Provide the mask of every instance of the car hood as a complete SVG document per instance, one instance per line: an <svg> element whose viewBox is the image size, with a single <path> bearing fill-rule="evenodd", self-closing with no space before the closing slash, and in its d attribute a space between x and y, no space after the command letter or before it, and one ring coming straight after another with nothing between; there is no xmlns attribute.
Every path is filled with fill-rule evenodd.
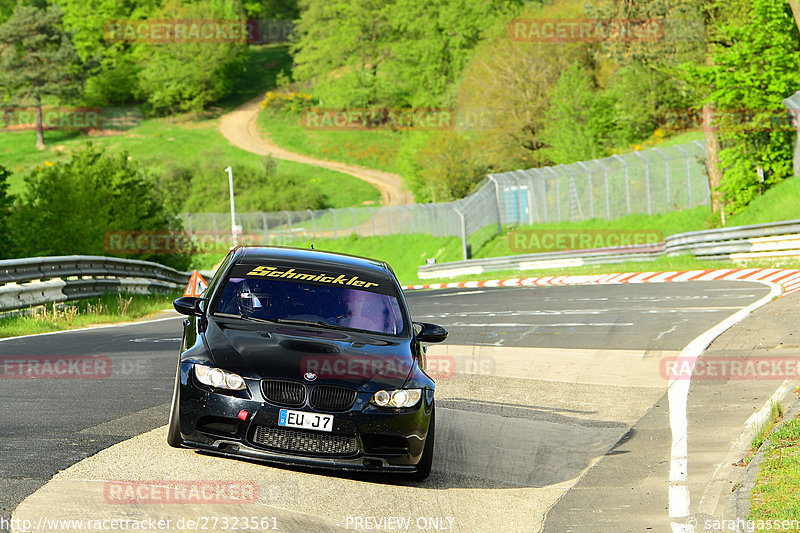
<svg viewBox="0 0 800 533"><path fill-rule="evenodd" d="M397 338L346 331L286 324L259 324L237 321L218 320L211 318L204 334L206 347L210 354L210 364L253 379L286 379L305 382L304 375L309 372L317 375L312 382L353 387L372 392L386 388L397 388L403 386L414 365L410 338Z"/></svg>

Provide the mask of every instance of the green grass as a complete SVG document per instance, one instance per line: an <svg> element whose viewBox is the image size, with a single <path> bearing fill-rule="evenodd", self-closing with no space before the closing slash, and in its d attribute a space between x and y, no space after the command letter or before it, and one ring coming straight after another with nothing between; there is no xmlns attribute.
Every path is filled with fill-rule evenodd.
<svg viewBox="0 0 800 533"><path fill-rule="evenodd" d="M236 83L236 90L216 107L203 114L144 119L138 126L112 135L92 136L80 132L62 131L45 131L47 149L41 152L35 148L35 132L0 132L0 163L13 172L9 182L11 194L20 194L24 189L23 175L31 168L68 159L71 152L90 141L112 152L127 151L133 159L155 172L162 171L165 167L179 165L190 166L209 159L219 163L221 180L225 180L224 167L238 164L261 168L262 157L232 146L218 131L218 115L275 87L277 73L292 66L287 46L260 45L250 47L249 58ZM381 195L375 187L347 174L287 161L278 161L278 172L308 177L310 183L324 192L331 207L360 206L365 201L378 203Z"/></svg>
<svg viewBox="0 0 800 533"><path fill-rule="evenodd" d="M687 131L673 136L657 144L656 147L660 148L664 148L696 141L704 141L704 135L702 131Z"/></svg>
<svg viewBox="0 0 800 533"><path fill-rule="evenodd" d="M127 151L132 159L139 162L149 169L158 172L168 164L193 165L210 158L220 163L220 180L227 179L223 168L233 164L261 167L263 157L231 146L217 129L218 120L203 120L159 118L143 120L140 125L125 132L121 135L94 137L56 132L46 132L46 141L50 149L40 152L35 149L35 132L0 133L0 152L3 164L13 172L10 181L10 192L18 195L24 188L23 175L29 168L68 159L71 152L79 148L88 140L112 152ZM346 207L358 205L365 201L379 202L380 192L373 186L350 175L288 161L277 160L278 172L305 176L325 193L332 207Z"/></svg>
<svg viewBox="0 0 800 533"><path fill-rule="evenodd" d="M756 483L751 492L751 509L748 520L800 520L800 453L800 419L795 418L787 421L768 436L765 455L759 467Z"/></svg>
<svg viewBox="0 0 800 533"><path fill-rule="evenodd" d="M790 178L773 187L764 194L753 200L744 211L728 219L726 226L744 225L796 219L800 219L800 178Z"/></svg>
<svg viewBox="0 0 800 533"><path fill-rule="evenodd" d="M784 408L781 402L770 402L770 415L757 429L751 441L751 449L754 453L761 447L764 442L766 437L774 427L777 422L784 416Z"/></svg>
<svg viewBox="0 0 800 533"><path fill-rule="evenodd" d="M538 230L607 230L630 231L649 231L660 232L664 237L678 233L707 229L707 220L711 213L708 206L700 206L695 208L650 216L642 214L638 215L631 215L613 220L593 219L575 222L567 222L511 227L506 228L503 234L494 236L479 249L474 251L474 257L478 258L495 257L527 253L523 251L512 250L514 236L513 231Z"/></svg>
<svg viewBox="0 0 800 533"><path fill-rule="evenodd" d="M302 248L309 248L313 244L316 250L339 252L382 260L389 264L403 284L417 281L417 265L425 263L426 258L436 258L438 262L456 261L461 258L461 243L458 237L433 237L429 235L412 234L360 237L354 234L346 238L334 239L318 239L311 241L296 241L287 246ZM194 263L198 269L210 269L221 261L224 255L209 254L195 257Z"/></svg>
<svg viewBox="0 0 800 533"><path fill-rule="evenodd" d="M172 308L171 301L182 295L181 291L167 294L153 295L127 294L106 294L99 298L89 299L62 304L36 307L34 315L0 318L0 337L26 335L78 328L99 324L126 322L144 318L163 310Z"/></svg>
<svg viewBox="0 0 800 533"><path fill-rule="evenodd" d="M258 123L262 136L268 136L277 146L299 153L325 160L333 160L399 174L403 172L404 168L399 157L404 139L408 138L409 134L389 131L330 131L306 129L300 125L300 115L278 114L265 110L259 116ZM416 135L430 135L432 132L417 132Z"/></svg>

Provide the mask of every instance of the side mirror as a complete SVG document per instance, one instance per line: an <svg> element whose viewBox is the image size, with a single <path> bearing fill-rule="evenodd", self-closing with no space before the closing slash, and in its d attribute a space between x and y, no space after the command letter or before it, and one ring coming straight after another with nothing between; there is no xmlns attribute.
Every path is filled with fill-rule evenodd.
<svg viewBox="0 0 800 533"><path fill-rule="evenodd" d="M205 304L208 300L207 298L183 296L173 301L173 305L176 311L182 314L192 316L202 316L204 311Z"/></svg>
<svg viewBox="0 0 800 533"><path fill-rule="evenodd" d="M442 327L434 324L426 323L415 323L414 324L420 327L420 331L416 333L416 340L420 342L435 343L444 341L448 337L448 332Z"/></svg>

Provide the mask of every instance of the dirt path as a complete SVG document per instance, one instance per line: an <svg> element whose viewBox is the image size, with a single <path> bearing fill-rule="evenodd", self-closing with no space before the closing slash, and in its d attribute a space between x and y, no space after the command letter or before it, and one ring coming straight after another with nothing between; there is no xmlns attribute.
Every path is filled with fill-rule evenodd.
<svg viewBox="0 0 800 533"><path fill-rule="evenodd" d="M259 104L263 97L260 96L249 101L221 117L219 128L223 136L233 145L248 151L262 155L270 155L277 159L282 159L329 169L349 174L373 185L380 191L382 205L400 205L414 203L412 195L406 188L401 177L395 174L344 163L324 160L292 152L277 146L267 139L260 137L257 126L257 120L260 109Z"/></svg>

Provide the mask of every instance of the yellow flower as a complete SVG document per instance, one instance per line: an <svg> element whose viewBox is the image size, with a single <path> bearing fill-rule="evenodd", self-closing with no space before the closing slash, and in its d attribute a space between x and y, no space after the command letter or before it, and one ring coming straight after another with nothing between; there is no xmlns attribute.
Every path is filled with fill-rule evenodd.
<svg viewBox="0 0 800 533"><path fill-rule="evenodd" d="M44 164L45 166L49 167L54 165L56 163L54 163L50 161L45 161Z"/></svg>

